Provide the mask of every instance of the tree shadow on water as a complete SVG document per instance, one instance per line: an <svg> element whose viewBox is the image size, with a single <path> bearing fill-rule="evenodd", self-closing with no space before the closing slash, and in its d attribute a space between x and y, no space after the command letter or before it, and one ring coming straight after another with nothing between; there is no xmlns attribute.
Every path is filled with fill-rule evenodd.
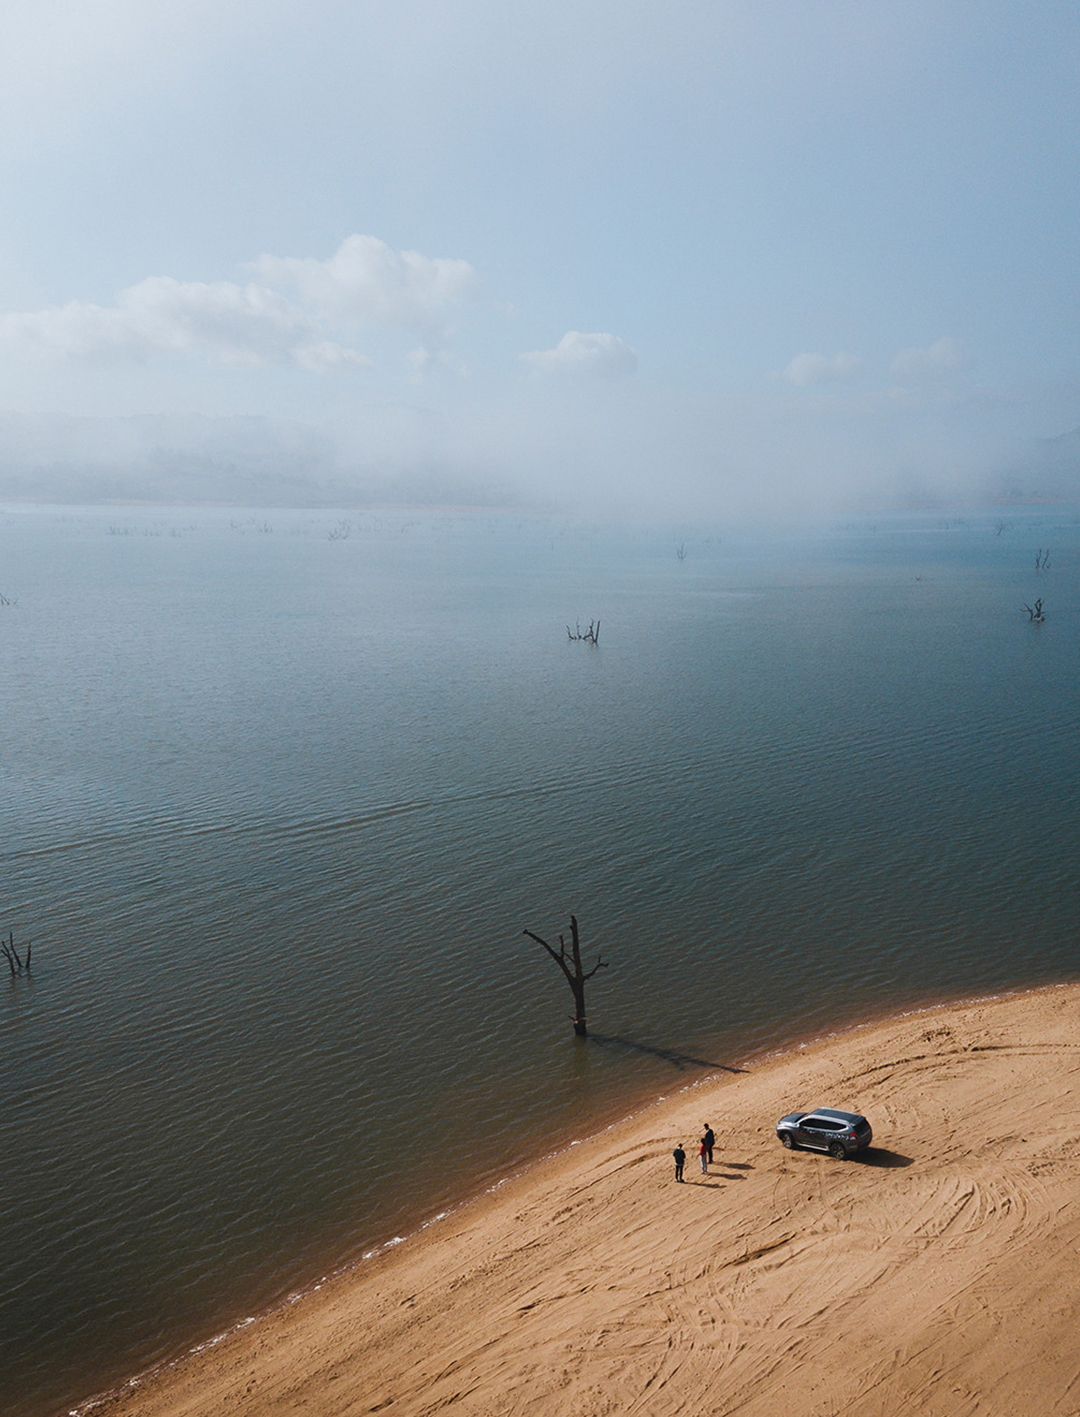
<svg viewBox="0 0 1080 1417"><path fill-rule="evenodd" d="M747 1072L743 1068L703 1059L680 1051L655 1047L624 1038L594 1033L589 1033L588 1038L593 1043L612 1050L639 1053L660 1059L682 1072L690 1068L701 1068L736 1073Z"/></svg>

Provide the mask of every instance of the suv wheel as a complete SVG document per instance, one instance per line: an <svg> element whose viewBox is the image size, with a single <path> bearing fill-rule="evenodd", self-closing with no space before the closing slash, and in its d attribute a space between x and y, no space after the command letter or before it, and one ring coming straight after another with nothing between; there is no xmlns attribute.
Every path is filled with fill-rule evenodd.
<svg viewBox="0 0 1080 1417"><path fill-rule="evenodd" d="M830 1155L837 1159L847 1159L848 1153L846 1148L841 1142L837 1141L830 1144L828 1149Z"/></svg>
<svg viewBox="0 0 1080 1417"><path fill-rule="evenodd" d="M782 1145L789 1150L795 1149L795 1143L793 1137L789 1134L791 1133L783 1132L780 1137Z"/></svg>

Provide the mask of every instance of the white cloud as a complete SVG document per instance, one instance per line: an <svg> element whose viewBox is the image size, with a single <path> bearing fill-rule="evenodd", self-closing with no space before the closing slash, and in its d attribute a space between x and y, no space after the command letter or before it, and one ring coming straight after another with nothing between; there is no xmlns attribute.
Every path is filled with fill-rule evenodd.
<svg viewBox="0 0 1080 1417"><path fill-rule="evenodd" d="M950 337L944 336L925 348L912 347L899 350L892 361L891 369L894 374L906 378L932 376L962 368L968 363L961 345Z"/></svg>
<svg viewBox="0 0 1080 1417"><path fill-rule="evenodd" d="M328 260L263 255L253 266L267 286L296 289L302 301L324 319L346 326L398 326L428 332L442 328L458 308L478 298L481 283L473 267L465 260L427 257L413 251L396 252L374 236L356 234L349 236Z"/></svg>
<svg viewBox="0 0 1080 1417"><path fill-rule="evenodd" d="M343 327L379 326L405 328L421 334L427 344L437 346L445 339L453 313L479 295L480 281L473 267L464 260L426 257L414 251L396 252L375 237L353 234L326 260L263 255L253 266L261 280L241 285L231 282L181 282L166 276L149 277L121 292L111 307L75 300L63 306L0 316L0 344L19 355L27 353L62 358L147 360L162 355L193 356L231 365L263 365L284 361L318 372L371 361L327 336ZM281 286L296 294L295 301L281 292Z"/></svg>
<svg viewBox="0 0 1080 1417"><path fill-rule="evenodd" d="M372 362L368 357L332 341L324 340L297 346L289 352L294 363L303 368L319 373L324 373L350 365L370 367Z"/></svg>
<svg viewBox="0 0 1080 1417"><path fill-rule="evenodd" d="M783 377L800 387L814 384L851 378L859 372L863 362L855 356L840 352L831 357L809 352L796 355L783 370Z"/></svg>
<svg viewBox="0 0 1080 1417"><path fill-rule="evenodd" d="M617 336L609 333L585 333L569 330L554 349L524 353L518 357L537 371L555 373L582 373L616 377L634 374L637 367L637 352Z"/></svg>
<svg viewBox="0 0 1080 1417"><path fill-rule="evenodd" d="M120 292L112 307L79 301L31 312L11 313L0 317L0 342L14 352L64 358L145 360L162 355L199 356L221 364L259 366L288 359L302 367L321 371L346 364L368 363L364 357L325 338L317 323L304 311L275 292L257 284L180 282L170 277L150 277Z"/></svg>

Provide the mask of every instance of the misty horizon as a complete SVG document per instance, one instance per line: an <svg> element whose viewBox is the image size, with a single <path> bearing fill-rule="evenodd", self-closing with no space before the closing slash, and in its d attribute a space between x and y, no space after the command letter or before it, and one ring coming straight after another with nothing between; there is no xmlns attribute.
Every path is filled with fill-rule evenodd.
<svg viewBox="0 0 1080 1417"><path fill-rule="evenodd" d="M666 515L707 521L769 512L772 487L754 489L736 467L706 480L698 468L670 477L663 502L640 486L607 487L601 482L585 494L521 477L492 459L487 467L456 466L436 453L405 467L353 451L346 440L302 422L257 416L137 415L109 418L0 414L0 503L222 505L242 507L357 508L396 505L419 508L440 506L614 516ZM956 507L1009 504L1069 503L1080 498L1080 428L1053 438L1033 439L937 477L910 468L875 469L861 479L803 479L788 492L792 511L827 514L881 507Z"/></svg>
<svg viewBox="0 0 1080 1417"><path fill-rule="evenodd" d="M908 6L767 3L582 5L354 5L163 0L149 10L128 0L67 0L48 12L22 1L12 6L0 55L0 160L6 212L0 272L0 499L516 506L595 514L712 517L896 505L1075 499L1080 493L1080 342L1075 261L1078 24L1075 9L1056 0L1031 16L1011 0L951 13L919 0Z"/></svg>

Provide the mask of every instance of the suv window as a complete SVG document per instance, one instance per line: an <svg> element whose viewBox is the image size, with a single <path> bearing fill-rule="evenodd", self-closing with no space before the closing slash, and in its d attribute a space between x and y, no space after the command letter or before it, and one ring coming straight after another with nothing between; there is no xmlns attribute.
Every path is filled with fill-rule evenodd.
<svg viewBox="0 0 1080 1417"><path fill-rule="evenodd" d="M830 1131L837 1131L846 1129L845 1124L836 1120L832 1119L817 1117L813 1117L805 1120L803 1124L819 1130Z"/></svg>

